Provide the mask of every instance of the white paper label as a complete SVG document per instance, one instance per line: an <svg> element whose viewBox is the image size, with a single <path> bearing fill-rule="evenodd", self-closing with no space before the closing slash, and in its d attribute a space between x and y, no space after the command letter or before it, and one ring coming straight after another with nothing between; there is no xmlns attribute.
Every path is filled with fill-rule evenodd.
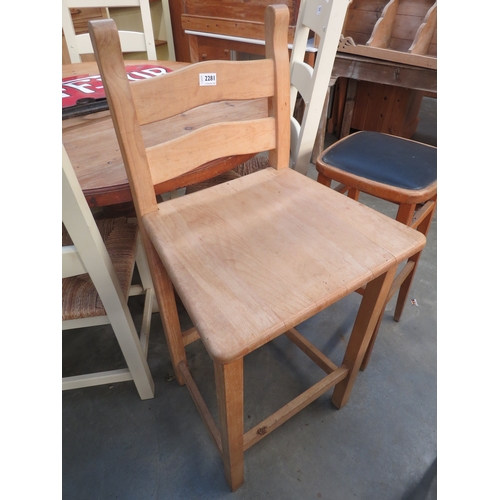
<svg viewBox="0 0 500 500"><path fill-rule="evenodd" d="M200 74L199 75L199 85L202 86L215 86L216 84L216 73L202 73Z"/></svg>

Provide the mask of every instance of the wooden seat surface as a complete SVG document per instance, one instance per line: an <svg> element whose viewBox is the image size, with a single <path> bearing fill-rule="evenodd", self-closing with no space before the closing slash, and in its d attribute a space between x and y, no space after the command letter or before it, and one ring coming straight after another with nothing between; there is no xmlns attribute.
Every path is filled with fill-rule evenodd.
<svg viewBox="0 0 500 500"><path fill-rule="evenodd" d="M290 169L276 170L269 168L159 205L159 210L143 216L144 225L211 357L219 363L229 363L254 350L378 276L423 248L426 237L371 209L341 195Z"/></svg>

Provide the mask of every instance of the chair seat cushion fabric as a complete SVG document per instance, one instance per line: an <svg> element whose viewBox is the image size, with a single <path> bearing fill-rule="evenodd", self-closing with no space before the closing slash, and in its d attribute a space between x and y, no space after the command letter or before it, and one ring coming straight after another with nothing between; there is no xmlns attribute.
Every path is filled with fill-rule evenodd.
<svg viewBox="0 0 500 500"><path fill-rule="evenodd" d="M96 220L96 223L112 262L123 292L127 297L135 264L135 259L138 229L137 224L128 222L126 217ZM107 315L102 303L89 275L89 273L62 279L62 321L76 319ZM62 246L73 244L69 235L63 224Z"/></svg>
<svg viewBox="0 0 500 500"><path fill-rule="evenodd" d="M437 180L437 149L428 145L378 132L362 131L348 136L344 139L336 143L325 152L322 158L322 162L349 173L374 181L403 189L418 190L426 187Z"/></svg>

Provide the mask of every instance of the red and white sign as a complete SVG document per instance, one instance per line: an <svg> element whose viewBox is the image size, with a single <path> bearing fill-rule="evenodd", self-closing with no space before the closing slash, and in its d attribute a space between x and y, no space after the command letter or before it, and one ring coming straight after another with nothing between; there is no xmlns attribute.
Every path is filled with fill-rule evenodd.
<svg viewBox="0 0 500 500"><path fill-rule="evenodd" d="M105 97L104 89L100 75L84 75L62 79L62 108L65 108L77 105L77 100L85 98L90 98L94 100L101 99ZM134 81L147 79L166 74L172 71L171 69L153 65L134 65L130 66L126 66L127 75L129 80Z"/></svg>

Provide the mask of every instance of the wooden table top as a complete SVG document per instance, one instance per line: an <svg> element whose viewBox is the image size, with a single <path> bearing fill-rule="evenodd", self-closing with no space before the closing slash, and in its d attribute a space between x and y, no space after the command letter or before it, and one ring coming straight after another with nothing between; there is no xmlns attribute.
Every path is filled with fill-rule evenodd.
<svg viewBox="0 0 500 500"><path fill-rule="evenodd" d="M62 140L88 203L92 207L105 206L128 202L132 200L125 169L109 111L91 114L62 121ZM215 120L223 119L229 121L238 115L240 120L242 113L247 115L248 119L258 118L267 115L267 100L263 99L258 101L235 101L212 104L167 120L144 126L143 131L146 148L154 145L166 136L175 137L181 136L185 131L204 126ZM63 65L62 78L85 75L95 75L99 73L95 61L75 64ZM174 70L184 67L189 63L167 61L157 61L158 66L165 66ZM246 160L249 156L225 159L226 165L230 164L235 166ZM152 61L126 61L126 64L152 64Z"/></svg>

